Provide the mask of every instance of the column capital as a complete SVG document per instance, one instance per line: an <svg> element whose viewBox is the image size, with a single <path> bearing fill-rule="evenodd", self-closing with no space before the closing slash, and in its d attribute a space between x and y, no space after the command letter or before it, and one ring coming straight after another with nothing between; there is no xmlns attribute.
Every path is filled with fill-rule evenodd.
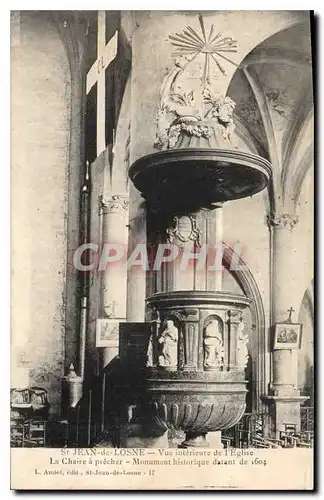
<svg viewBox="0 0 324 500"><path fill-rule="evenodd" d="M125 194L115 194L108 196L102 195L98 197L98 205L99 215L110 213L119 213L126 214L129 204L129 196Z"/></svg>
<svg viewBox="0 0 324 500"><path fill-rule="evenodd" d="M267 215L267 223L270 229L273 228L277 228L281 229L286 228L292 230L298 222L298 216L294 214L284 213L273 213Z"/></svg>
<svg viewBox="0 0 324 500"><path fill-rule="evenodd" d="M235 309L231 309L228 311L228 315L230 324L236 324L238 325L242 320L242 310Z"/></svg>

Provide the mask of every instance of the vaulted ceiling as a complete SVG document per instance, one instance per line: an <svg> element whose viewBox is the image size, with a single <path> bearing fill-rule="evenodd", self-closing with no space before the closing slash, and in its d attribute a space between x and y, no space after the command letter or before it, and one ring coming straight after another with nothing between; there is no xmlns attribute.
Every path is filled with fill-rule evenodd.
<svg viewBox="0 0 324 500"><path fill-rule="evenodd" d="M236 102L236 120L237 134L252 151L268 158L273 167L273 182L269 191L272 210L292 208L297 201L303 180L313 160L313 94L310 26L308 22L295 25L272 36L253 49L243 61L234 75L227 94Z"/></svg>

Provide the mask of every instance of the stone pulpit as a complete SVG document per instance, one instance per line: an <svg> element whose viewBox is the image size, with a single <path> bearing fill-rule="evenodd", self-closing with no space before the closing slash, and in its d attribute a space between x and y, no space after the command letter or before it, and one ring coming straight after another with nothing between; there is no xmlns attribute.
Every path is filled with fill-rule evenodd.
<svg viewBox="0 0 324 500"><path fill-rule="evenodd" d="M145 215L145 238L149 264L145 270L146 296L146 315L144 320L151 323L148 342L147 364L141 368L141 393L136 404L136 414L138 419L146 422L146 430L158 435L175 428L185 432L185 439L181 446L208 446L207 433L230 428L240 420L245 410L247 393L245 375L248 356L247 345L250 333L243 321L243 313L251 304L246 296L223 291L221 267L222 251L222 208L224 203L255 194L267 186L271 173L271 166L265 158L237 149L233 136L235 128L234 120L236 104L224 91L226 82L224 60L237 51L238 41L217 32L212 25L208 29L201 14L197 19L199 28L188 27L177 33L170 33L162 51L168 63L168 68L157 92L156 76L153 82L152 99L158 109L153 122L143 123L143 111L148 105L144 94L138 108L143 127L156 128L156 140L149 146L146 134L142 145L140 134L134 141L135 158L129 170L129 176L135 188L134 192ZM146 118L152 118L148 109Z"/></svg>

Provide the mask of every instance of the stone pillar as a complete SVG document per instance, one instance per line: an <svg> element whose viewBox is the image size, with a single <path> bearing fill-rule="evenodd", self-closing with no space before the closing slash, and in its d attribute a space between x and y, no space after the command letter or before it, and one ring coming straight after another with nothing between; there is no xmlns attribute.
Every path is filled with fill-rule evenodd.
<svg viewBox="0 0 324 500"><path fill-rule="evenodd" d="M294 287L291 263L293 253L292 240L292 231L298 221L297 217L288 213L284 213L279 215L275 215L268 218L269 225L272 236L272 293L273 341L274 335L275 324L287 321L288 313L289 309L294 305ZM296 425L297 430L300 431L300 403L306 399L301 397L298 388L298 349L273 349L272 354L272 395L270 399L274 409L276 433L278 437L280 432L285 430L285 424L291 424Z"/></svg>
<svg viewBox="0 0 324 500"><path fill-rule="evenodd" d="M126 294L127 272L126 264L128 231L127 232L128 210L128 195L124 194L115 194L101 197L99 198L99 211L102 218L102 249L98 272L102 273L102 303L101 308L104 317L124 321L126 317ZM111 340L111 345L102 348L103 360L103 366L106 366L118 353L118 337L114 336ZM115 257L115 262L110 261L104 262Z"/></svg>
<svg viewBox="0 0 324 500"><path fill-rule="evenodd" d="M130 190L129 226L128 249L128 258L130 262L133 256L136 260L141 258L145 258L146 252L146 210L141 197L136 189L131 184ZM127 322L141 322L145 321L146 276L145 262L138 266L134 260L127 270L127 293L126 316Z"/></svg>

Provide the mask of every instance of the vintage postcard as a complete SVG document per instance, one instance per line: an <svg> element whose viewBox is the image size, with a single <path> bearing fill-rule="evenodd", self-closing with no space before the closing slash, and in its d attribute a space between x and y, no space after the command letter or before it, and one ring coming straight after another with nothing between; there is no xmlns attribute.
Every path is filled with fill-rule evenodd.
<svg viewBox="0 0 324 500"><path fill-rule="evenodd" d="M313 13L309 11L234 10L230 11L125 11L11 11L11 40L12 304L10 421L12 490L312 490L314 486L314 222L314 184Z"/></svg>

